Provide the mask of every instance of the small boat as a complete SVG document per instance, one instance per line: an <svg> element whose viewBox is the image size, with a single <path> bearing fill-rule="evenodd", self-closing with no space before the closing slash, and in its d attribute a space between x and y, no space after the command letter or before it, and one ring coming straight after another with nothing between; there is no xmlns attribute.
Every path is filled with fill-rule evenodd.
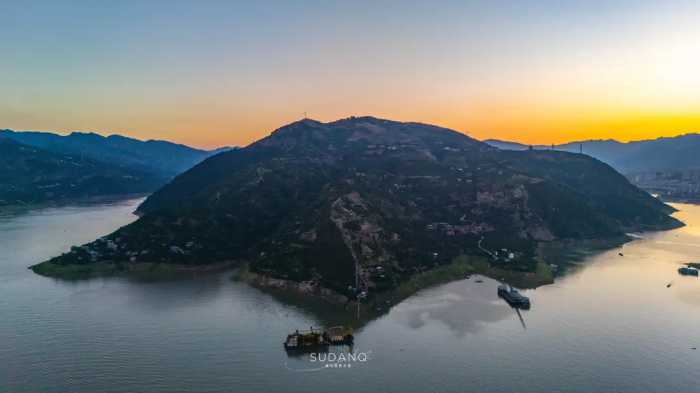
<svg viewBox="0 0 700 393"><path fill-rule="evenodd" d="M511 307L523 309L530 309L530 302L529 298L521 294L514 288L508 285L503 284L498 286L498 293L499 297L503 298Z"/></svg>
<svg viewBox="0 0 700 393"><path fill-rule="evenodd" d="M694 276L698 276L699 274L698 270L693 268L687 267L682 267L678 269L679 274L684 275Z"/></svg>

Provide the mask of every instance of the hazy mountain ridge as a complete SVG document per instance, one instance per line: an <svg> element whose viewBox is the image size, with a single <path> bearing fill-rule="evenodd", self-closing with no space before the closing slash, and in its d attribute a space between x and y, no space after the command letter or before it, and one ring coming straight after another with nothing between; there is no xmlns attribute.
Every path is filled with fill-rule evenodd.
<svg viewBox="0 0 700 393"><path fill-rule="evenodd" d="M369 117L356 117L325 123L307 119L284 126L250 146L211 157L179 176L148 198L139 209L143 217L110 235L35 267L35 271L50 274L62 266L86 266L98 262L116 263L126 270L130 264L145 262L202 266L223 261L246 260L254 272L295 281L311 280L344 293L359 280L362 287L377 291L394 287L420 271L449 263L461 255L493 255L492 265L511 270L534 271L536 244L557 239L573 239L617 236L631 230L670 228L681 224L667 215L673 210L637 188L609 166L587 156L562 152L536 151L515 152L499 150L457 132L425 124L397 122Z"/></svg>
<svg viewBox="0 0 700 393"><path fill-rule="evenodd" d="M578 153L582 148L582 152L609 164L621 172L627 174L631 173L676 170L693 170L700 169L700 157L697 153L700 149L700 134L691 133L673 137L661 137L656 139L625 142L620 142L612 139L604 140L592 140L576 141L553 146L555 150L567 151ZM524 150L529 149L529 145L506 141L489 139L483 142L498 148L512 150ZM552 146L541 145L534 145L534 149L542 150L551 149Z"/></svg>
<svg viewBox="0 0 700 393"><path fill-rule="evenodd" d="M47 132L0 130L0 137L11 139L20 143L56 153L75 155L145 172L150 172L164 178L170 178L186 170L211 155L221 152L222 149L208 151L192 148L184 145L158 140L150 140L144 141L119 135L104 136L94 133L74 132L65 136Z"/></svg>
<svg viewBox="0 0 700 393"><path fill-rule="evenodd" d="M51 152L34 147L21 144L13 140L0 136L0 205L21 205L89 198L99 196L150 192L162 184L162 178L147 172L141 172L101 162L88 158Z"/></svg>
<svg viewBox="0 0 700 393"><path fill-rule="evenodd" d="M690 202L697 203L700 199L700 157L697 153L700 149L700 134L686 134L675 137L664 137L651 140L636 141L624 143L613 140L590 140L551 146L535 145L532 149L541 150L555 150L575 152L581 151L611 165L619 171L623 173L637 186L666 200L676 202ZM497 148L508 150L528 150L530 146L518 143L496 140L486 140L485 142Z"/></svg>

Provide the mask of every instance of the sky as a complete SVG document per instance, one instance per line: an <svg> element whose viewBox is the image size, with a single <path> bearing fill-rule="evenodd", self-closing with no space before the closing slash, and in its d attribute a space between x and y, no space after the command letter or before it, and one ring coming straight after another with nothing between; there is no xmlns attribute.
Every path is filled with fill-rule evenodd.
<svg viewBox="0 0 700 393"><path fill-rule="evenodd" d="M420 121L454 129L479 139L491 138L546 144L585 139L611 138L627 141L700 131L700 2L692 1L418 1L176 1L0 1L0 128L67 132L78 130L107 134L118 133L142 139L165 139L205 148L227 145L246 145L305 115L324 122L355 115L369 115L403 121Z"/></svg>

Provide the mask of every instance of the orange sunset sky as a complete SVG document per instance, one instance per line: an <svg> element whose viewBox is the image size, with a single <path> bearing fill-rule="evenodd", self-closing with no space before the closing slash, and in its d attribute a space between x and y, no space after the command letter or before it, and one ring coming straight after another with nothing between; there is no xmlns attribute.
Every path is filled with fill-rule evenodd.
<svg viewBox="0 0 700 393"><path fill-rule="evenodd" d="M254 4L234 2L125 2L98 7L78 2L71 6L48 3L1 5L0 18L5 33L0 40L0 128L69 132L75 130L122 134L143 139L165 139L204 148L248 144L284 124L307 116L324 122L353 115L370 115L398 120L431 123L459 130L479 139L492 138L546 144L593 138L612 138L624 141L700 132L700 7L694 1L506 2L319 2L307 1Z"/></svg>

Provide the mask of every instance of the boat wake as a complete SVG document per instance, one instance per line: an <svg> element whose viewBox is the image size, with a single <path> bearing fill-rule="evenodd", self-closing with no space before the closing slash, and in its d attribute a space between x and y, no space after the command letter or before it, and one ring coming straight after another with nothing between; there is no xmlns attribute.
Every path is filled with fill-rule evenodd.
<svg viewBox="0 0 700 393"><path fill-rule="evenodd" d="M290 371L297 372L315 372L323 370L327 368L325 365L321 367L313 368L291 368L286 360L284 363L285 368Z"/></svg>

